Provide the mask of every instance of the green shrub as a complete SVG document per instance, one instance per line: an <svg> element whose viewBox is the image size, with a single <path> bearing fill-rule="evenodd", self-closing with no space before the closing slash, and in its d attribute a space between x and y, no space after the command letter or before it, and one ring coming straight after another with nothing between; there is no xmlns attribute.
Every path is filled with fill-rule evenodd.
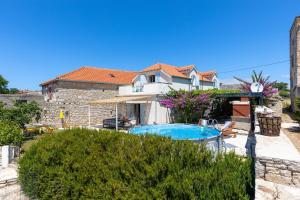
<svg viewBox="0 0 300 200"><path fill-rule="evenodd" d="M206 199L249 199L248 191L252 188L251 179L250 160L231 154L215 156L203 146L189 141L173 141L168 138L147 135L141 136L115 132L103 131L94 131L82 129L73 129L46 136L30 148L19 161L19 179L25 193L32 198L41 199Z"/></svg>
<svg viewBox="0 0 300 200"><path fill-rule="evenodd" d="M290 93L289 90L280 90L279 93L280 96L284 98L289 98L290 97Z"/></svg>
<svg viewBox="0 0 300 200"><path fill-rule="evenodd" d="M18 124L14 122L5 120L1 121L0 119L0 146L3 145L15 145L20 146L24 139L24 136L22 131Z"/></svg>
<svg viewBox="0 0 300 200"><path fill-rule="evenodd" d="M1 101L0 104L0 120L4 120L13 121L17 123L23 129L25 129L25 125L30 123L34 120L38 122L41 117L41 110L36 102L33 101L28 103L16 102L13 107L5 107L3 103Z"/></svg>

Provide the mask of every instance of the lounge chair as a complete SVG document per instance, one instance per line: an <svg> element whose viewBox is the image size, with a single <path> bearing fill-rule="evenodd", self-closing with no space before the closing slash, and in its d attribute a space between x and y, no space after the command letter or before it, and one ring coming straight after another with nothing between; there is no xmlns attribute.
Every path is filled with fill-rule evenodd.
<svg viewBox="0 0 300 200"><path fill-rule="evenodd" d="M115 128L116 126L116 118L107 118L109 119L104 119L103 122L103 128ZM118 127L120 128L124 128L124 125L125 123L123 119L118 119Z"/></svg>
<svg viewBox="0 0 300 200"><path fill-rule="evenodd" d="M238 132L233 131L234 125L235 127L235 122L229 121L225 122L225 123L222 129L221 130L222 135L224 136L228 136L233 135L234 139L236 137L237 133Z"/></svg>

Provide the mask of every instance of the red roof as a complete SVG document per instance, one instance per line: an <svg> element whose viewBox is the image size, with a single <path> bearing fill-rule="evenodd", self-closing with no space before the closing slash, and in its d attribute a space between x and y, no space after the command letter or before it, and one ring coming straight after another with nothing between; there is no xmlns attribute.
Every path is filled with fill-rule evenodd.
<svg viewBox="0 0 300 200"><path fill-rule="evenodd" d="M85 66L73 71L59 76L55 78L41 84L43 86L58 80L75 81L87 82L102 83L107 83L111 84L124 85L131 84L133 79L137 76L137 72L118 70L102 68L90 67ZM188 78L186 71L192 70L196 66L192 65L183 66L179 67L166 64L158 63L141 70L141 72L158 71L163 71L169 75L172 76L184 78ZM216 75L216 71L209 71L207 72L198 72L199 79L203 81L207 81L212 82L213 77Z"/></svg>
<svg viewBox="0 0 300 200"><path fill-rule="evenodd" d="M120 85L131 84L131 83L133 79L137 74L136 72L125 71L109 69L102 68L88 67L82 67L78 69L73 71L59 76L55 78L41 84L42 85L46 85L50 83L58 80L77 81L87 82L104 83L116 84Z"/></svg>
<svg viewBox="0 0 300 200"><path fill-rule="evenodd" d="M184 78L189 78L181 71L189 70L195 67L192 65L180 67L170 65L161 63L157 63L142 70L141 72L157 71L161 70L168 74L168 75L173 76Z"/></svg>
<svg viewBox="0 0 300 200"><path fill-rule="evenodd" d="M216 72L214 71L208 71L206 72L199 72L197 73L199 77L199 80L209 82L213 82L213 78L216 74Z"/></svg>

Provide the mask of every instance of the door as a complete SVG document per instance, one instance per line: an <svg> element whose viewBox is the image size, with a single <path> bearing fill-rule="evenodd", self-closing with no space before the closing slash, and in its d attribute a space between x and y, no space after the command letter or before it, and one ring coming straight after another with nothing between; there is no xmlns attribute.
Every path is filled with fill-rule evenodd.
<svg viewBox="0 0 300 200"><path fill-rule="evenodd" d="M141 111L140 104L134 104L134 115L136 120L136 124L140 124L141 123L140 112Z"/></svg>

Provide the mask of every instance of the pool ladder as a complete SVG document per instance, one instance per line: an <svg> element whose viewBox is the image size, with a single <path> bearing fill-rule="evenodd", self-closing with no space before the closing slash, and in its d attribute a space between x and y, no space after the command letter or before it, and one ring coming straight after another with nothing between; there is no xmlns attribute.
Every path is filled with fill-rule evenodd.
<svg viewBox="0 0 300 200"><path fill-rule="evenodd" d="M218 125L218 121L215 119L209 119L207 124L209 124L206 126L220 130L219 126Z"/></svg>
<svg viewBox="0 0 300 200"><path fill-rule="evenodd" d="M207 125L209 127L216 129L220 131L221 130L218 124L218 121L215 119L209 119ZM224 152L226 152L227 151L226 144L223 137L218 138L221 140L219 144L221 146L217 147L219 148L219 151Z"/></svg>

